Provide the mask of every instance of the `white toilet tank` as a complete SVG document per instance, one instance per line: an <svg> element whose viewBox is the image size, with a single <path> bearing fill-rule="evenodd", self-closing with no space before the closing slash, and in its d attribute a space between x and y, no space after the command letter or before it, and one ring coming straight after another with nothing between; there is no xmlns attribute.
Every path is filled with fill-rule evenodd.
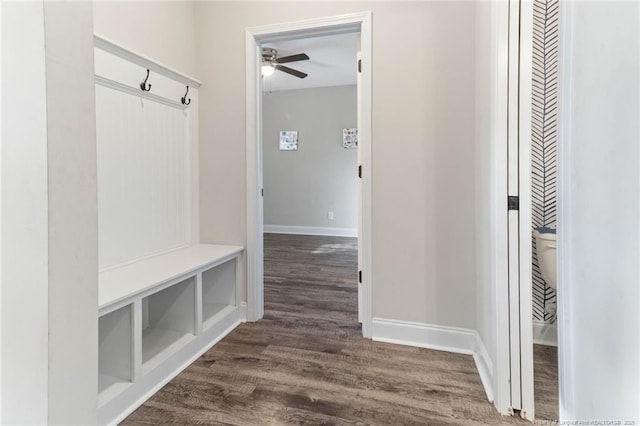
<svg viewBox="0 0 640 426"><path fill-rule="evenodd" d="M532 232L536 242L537 257L542 275L545 281L551 288L556 289L557 285L556 244L556 231L555 229L543 227L544 228L538 228Z"/></svg>

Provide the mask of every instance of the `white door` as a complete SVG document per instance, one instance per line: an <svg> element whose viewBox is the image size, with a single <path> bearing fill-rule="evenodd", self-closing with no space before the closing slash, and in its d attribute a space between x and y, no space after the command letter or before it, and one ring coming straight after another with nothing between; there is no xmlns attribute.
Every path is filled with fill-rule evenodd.
<svg viewBox="0 0 640 426"><path fill-rule="evenodd" d="M362 183L361 174L362 154L360 146L358 144L357 153L357 171L358 175L357 188L357 247L358 277L358 321L362 323L363 300L362 279ZM360 132L361 124L361 56L362 56L360 51L357 52L357 61L356 66L358 67L357 78L357 124L358 132ZM358 40L358 47L360 50L360 40Z"/></svg>
<svg viewBox="0 0 640 426"><path fill-rule="evenodd" d="M508 271L509 305L510 377L511 375L511 409L520 411L522 407L521 389L520 336L520 292L519 225L519 118L519 61L514 58L519 58L519 16L520 0L510 0L509 7L509 78L508 105L508 145L507 149L508 167L507 193L508 223Z"/></svg>
<svg viewBox="0 0 640 426"><path fill-rule="evenodd" d="M533 382L532 297L532 285L531 188L531 124L532 46L533 28L532 24L533 4L530 0L509 0L509 44L508 141L507 154L508 162L507 199L508 219L508 278L509 300L510 384L511 408L520 412L521 416L532 420L534 415Z"/></svg>
<svg viewBox="0 0 640 426"><path fill-rule="evenodd" d="M519 252L520 344L520 367L521 413L522 417L530 420L534 419L533 348L532 287L532 237L531 150L532 129L531 131L533 68L533 0L520 0L519 17L519 98L518 125L519 133L518 142L519 150L518 154L519 162L518 166L519 202Z"/></svg>

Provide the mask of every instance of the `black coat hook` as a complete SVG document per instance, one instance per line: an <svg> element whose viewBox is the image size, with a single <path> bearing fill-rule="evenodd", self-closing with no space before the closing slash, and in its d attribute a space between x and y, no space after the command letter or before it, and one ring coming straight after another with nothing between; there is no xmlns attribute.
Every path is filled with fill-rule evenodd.
<svg viewBox="0 0 640 426"><path fill-rule="evenodd" d="M146 77L144 81L140 83L140 87L142 91L150 91L151 87L151 83L150 85L149 83L147 88L147 81L149 77L150 70L148 68Z"/></svg>
<svg viewBox="0 0 640 426"><path fill-rule="evenodd" d="M187 102L186 97L187 95L189 90L189 86L186 86L186 91L185 95L181 98L181 103L184 105L190 105L191 101L190 97Z"/></svg>

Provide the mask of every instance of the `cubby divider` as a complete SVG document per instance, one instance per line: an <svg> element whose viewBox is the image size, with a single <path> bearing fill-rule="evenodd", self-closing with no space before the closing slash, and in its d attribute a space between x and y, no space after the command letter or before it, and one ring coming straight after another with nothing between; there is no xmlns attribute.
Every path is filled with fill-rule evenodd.
<svg viewBox="0 0 640 426"><path fill-rule="evenodd" d="M99 376L98 385L99 405L103 405L132 383L134 364L133 363L132 318L133 313L132 305L130 304L99 317Z"/></svg>
<svg viewBox="0 0 640 426"><path fill-rule="evenodd" d="M206 327L212 323L211 319L228 308L236 305L236 261L234 260L219 265L202 273L202 320Z"/></svg>

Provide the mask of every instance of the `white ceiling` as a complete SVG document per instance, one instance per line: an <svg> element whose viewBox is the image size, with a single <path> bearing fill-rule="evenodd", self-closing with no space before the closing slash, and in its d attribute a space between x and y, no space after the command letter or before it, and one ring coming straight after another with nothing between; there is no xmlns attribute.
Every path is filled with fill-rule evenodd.
<svg viewBox="0 0 640 426"><path fill-rule="evenodd" d="M334 35L294 40L279 41L264 43L263 47L275 48L278 52L278 56L286 56L305 52L310 58L309 60L282 64L308 74L307 78L301 79L279 71L268 77L263 77L263 91L275 91L356 84L356 59L359 33L354 33Z"/></svg>

